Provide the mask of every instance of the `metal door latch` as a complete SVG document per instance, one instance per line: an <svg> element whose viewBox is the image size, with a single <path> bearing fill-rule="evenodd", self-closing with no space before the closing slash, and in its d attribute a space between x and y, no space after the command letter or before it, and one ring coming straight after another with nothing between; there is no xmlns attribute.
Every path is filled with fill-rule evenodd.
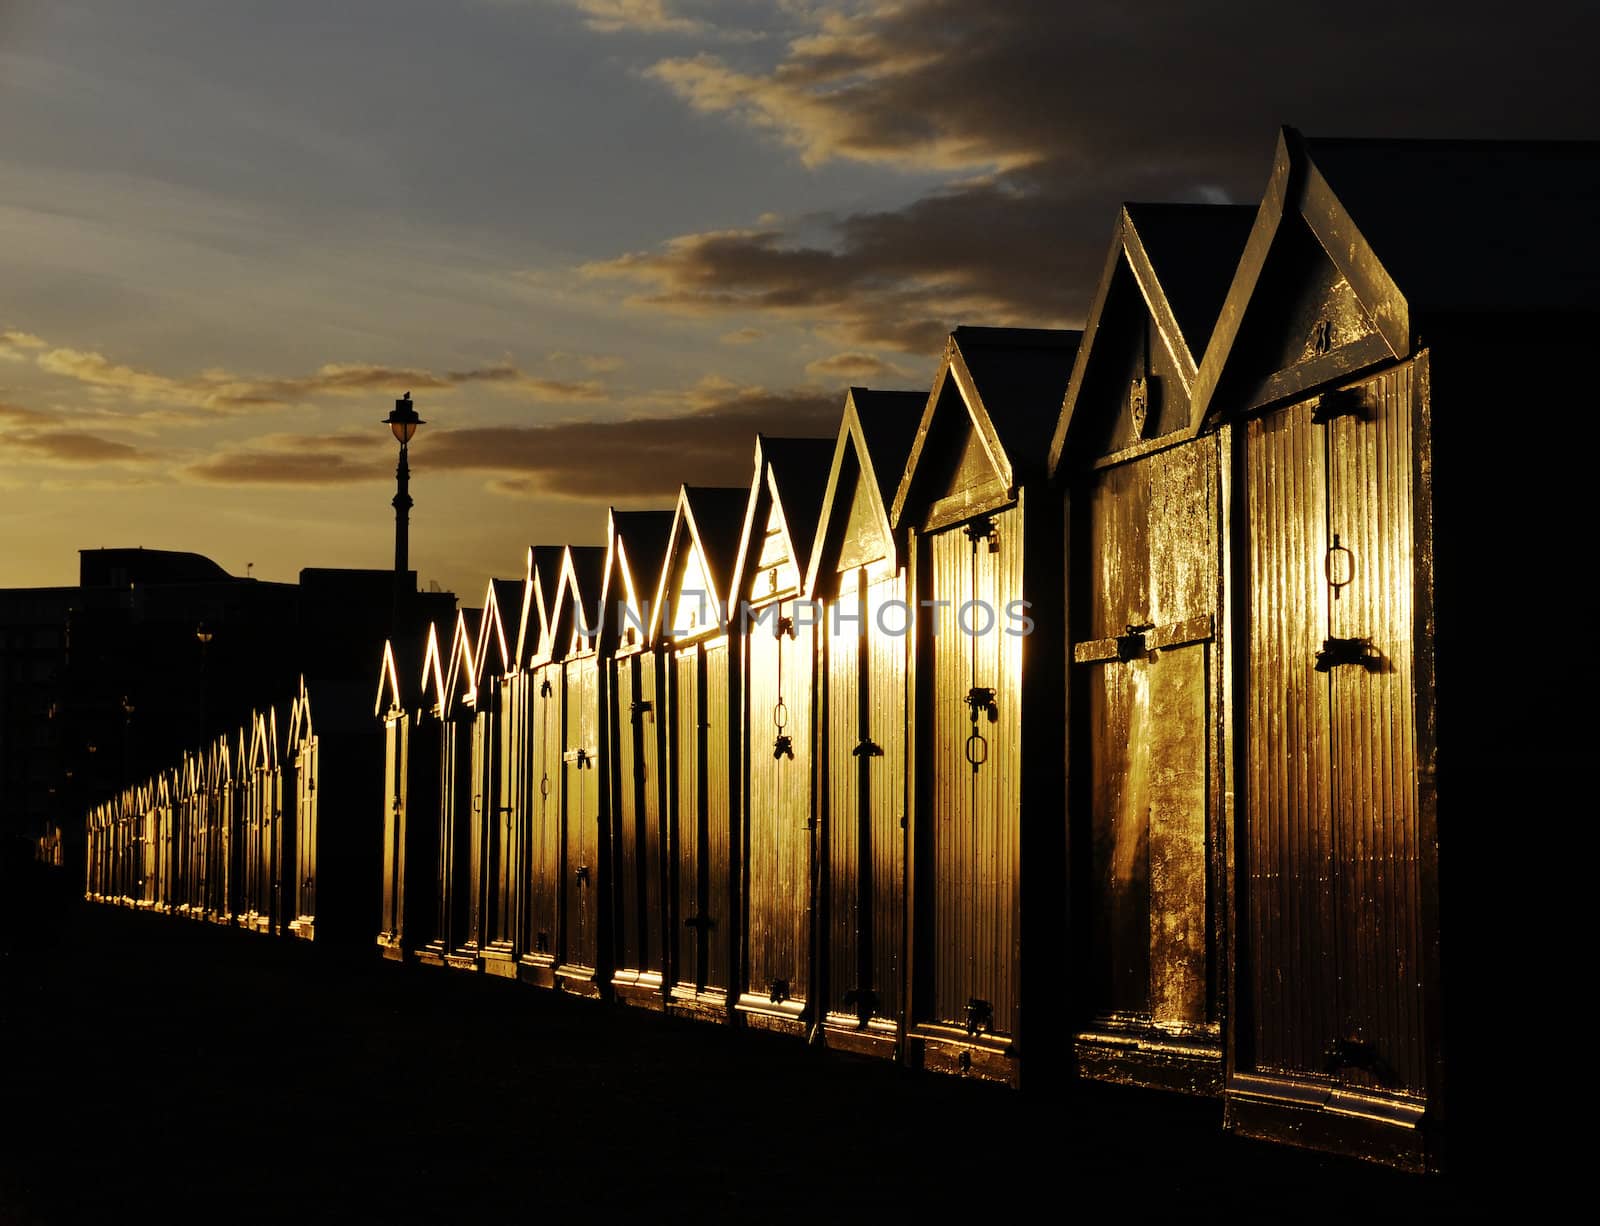
<svg viewBox="0 0 1600 1226"><path fill-rule="evenodd" d="M974 687L968 691L964 700L969 707L971 723L977 724L980 713L986 714L990 723L998 723L998 711L995 689L986 687Z"/></svg>
<svg viewBox="0 0 1600 1226"><path fill-rule="evenodd" d="M881 757L885 754L883 748L869 738L862 738L851 752L853 757Z"/></svg>
<svg viewBox="0 0 1600 1226"><path fill-rule="evenodd" d="M786 635L792 639L798 638L794 617L780 616L775 620L774 629L774 638L781 638Z"/></svg>
<svg viewBox="0 0 1600 1226"><path fill-rule="evenodd" d="M1117 655L1118 662L1130 662L1148 654L1149 649L1145 635L1154 628L1153 624L1128 624L1125 629L1125 633L1116 637Z"/></svg>
<svg viewBox="0 0 1600 1226"><path fill-rule="evenodd" d="M1314 669L1319 672L1329 672L1334 668L1346 665L1358 666L1369 672L1379 671L1383 658L1373 647L1369 638L1344 638L1330 637L1324 641L1322 648L1317 652Z"/></svg>
<svg viewBox="0 0 1600 1226"><path fill-rule="evenodd" d="M690 916L683 921L686 928L704 932L715 927L715 919L704 916Z"/></svg>
<svg viewBox="0 0 1600 1226"><path fill-rule="evenodd" d="M775 740L773 756L775 760L780 760L786 757L790 760L794 760L794 754L792 746L792 739L787 735L778 735Z"/></svg>
<svg viewBox="0 0 1600 1226"><path fill-rule="evenodd" d="M775 1004L781 1003L790 999L790 989L789 980L782 978L775 978L769 984L769 1002Z"/></svg>
<svg viewBox="0 0 1600 1226"><path fill-rule="evenodd" d="M552 692L552 687L550 681L546 678L541 681L539 692L540 696L547 698L551 696Z"/></svg>
<svg viewBox="0 0 1600 1226"><path fill-rule="evenodd" d="M967 1034L973 1038L984 1031L992 1032L993 1024L993 1009L990 1002L977 998L970 998L966 1006L967 1018Z"/></svg>
<svg viewBox="0 0 1600 1226"><path fill-rule="evenodd" d="M1333 391L1323 394L1312 411L1311 420L1313 424L1326 424L1340 417L1354 416L1365 420L1366 410L1361 389L1353 387Z"/></svg>
<svg viewBox="0 0 1600 1226"><path fill-rule="evenodd" d="M575 877L578 883L587 884L590 878L590 869L585 865L576 866L575 873Z"/></svg>
<svg viewBox="0 0 1600 1226"><path fill-rule="evenodd" d="M634 724L640 723L643 717L653 713L652 702L645 700L636 700L629 705Z"/></svg>

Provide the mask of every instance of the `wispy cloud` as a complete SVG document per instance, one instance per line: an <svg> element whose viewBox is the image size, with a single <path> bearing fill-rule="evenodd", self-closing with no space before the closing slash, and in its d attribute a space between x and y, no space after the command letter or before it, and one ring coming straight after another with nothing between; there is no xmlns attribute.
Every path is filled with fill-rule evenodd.
<svg viewBox="0 0 1600 1226"><path fill-rule="evenodd" d="M226 413L310 403L322 397L346 397L407 390L448 391L476 384L541 403L560 404L596 403L607 396L605 384L594 378L555 378L530 372L507 360L473 368L437 372L419 368L357 363L327 363L308 375L284 377L246 375L219 369L204 370L195 375L175 376L113 360L98 351L51 346L26 333L5 333L25 340L5 342L14 350L27 349L40 370L101 392L113 392L139 404L162 404ZM599 369L608 369L608 359L598 358Z"/></svg>
<svg viewBox="0 0 1600 1226"><path fill-rule="evenodd" d="M644 33L701 33L707 28L704 22L684 16L662 0L560 0L565 6L577 10L582 16L587 27L598 32L609 33L627 32Z"/></svg>

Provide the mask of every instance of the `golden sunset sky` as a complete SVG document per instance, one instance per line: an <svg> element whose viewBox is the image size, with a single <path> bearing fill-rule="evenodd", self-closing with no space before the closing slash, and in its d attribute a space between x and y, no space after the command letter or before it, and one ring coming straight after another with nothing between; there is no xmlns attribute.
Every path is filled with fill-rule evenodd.
<svg viewBox="0 0 1600 1226"><path fill-rule="evenodd" d="M489 574L518 575L529 542L600 542L606 505L667 505L678 483L747 480L754 431L831 434L847 385L926 388L944 332L956 323L1067 326L1082 319L1122 199L1255 200L1280 122L1325 135L1592 136L1600 108L1590 59L1599 23L1588 5L1527 3L1495 13L1445 4L1290 6L904 0L901 4L662 0L0 0L0 586L74 583L79 547L140 545L201 551L236 573L291 580L302 566L388 566L391 557L394 444L379 419L409 389L427 423L413 446L413 566L476 604Z"/></svg>

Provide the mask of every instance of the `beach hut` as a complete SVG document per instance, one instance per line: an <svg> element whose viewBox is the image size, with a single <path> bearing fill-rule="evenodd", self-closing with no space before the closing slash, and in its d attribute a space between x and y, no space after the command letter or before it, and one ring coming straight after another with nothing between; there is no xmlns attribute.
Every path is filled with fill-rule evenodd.
<svg viewBox="0 0 1600 1226"><path fill-rule="evenodd" d="M292 771L286 768L278 708L269 706L256 712L252 722L247 790L248 838L247 863L247 894L243 925L257 932L281 934L285 927L282 914L286 884L285 868L293 865L293 827L284 821L284 795L294 796ZM286 774L290 785L286 793Z"/></svg>
<svg viewBox="0 0 1600 1226"><path fill-rule="evenodd" d="M739 639L739 833L745 859L735 880L743 884L737 1009L749 1025L799 1031L812 1019L813 946L811 926L817 889L814 866L816 743L814 677L817 638L815 608L802 591L834 445L832 439L759 437L728 599L730 633Z"/></svg>
<svg viewBox="0 0 1600 1226"><path fill-rule="evenodd" d="M826 1044L891 1058L900 1050L903 1005L907 728L905 698L907 651L912 618L907 600L904 537L890 527L889 512L927 401L926 392L853 389L848 392L805 576L804 594L818 606L818 801L823 844L818 943L823 982L816 986Z"/></svg>
<svg viewBox="0 0 1600 1226"><path fill-rule="evenodd" d="M603 716L601 766L605 786L603 820L609 830L613 870L612 911L612 994L620 1002L658 1008L663 1006L665 896L664 892L665 728L661 655L648 640L650 608L659 580L674 516L672 511L619 511L610 509L599 618Z"/></svg>
<svg viewBox="0 0 1600 1226"><path fill-rule="evenodd" d="M222 734L212 741L207 750L210 764L208 774L209 812L207 916L214 922L229 924L233 918L235 819L234 753L228 735Z"/></svg>
<svg viewBox="0 0 1600 1226"><path fill-rule="evenodd" d="M664 653L669 724L666 742L668 754L668 1010L715 1020L729 1020L738 936L738 887L734 872L740 856L735 818L739 755L737 637L729 635L724 604L731 585L748 493L747 487L681 487L666 556L651 614L650 640Z"/></svg>
<svg viewBox="0 0 1600 1226"><path fill-rule="evenodd" d="M442 637L437 623L429 627L423 663L422 708L418 726L429 730L437 748L438 768L437 806L433 815L437 855L437 879L431 890L432 918L426 940L417 950L418 961L426 964L475 966L476 956L471 904L475 874L471 812L471 697L475 689L473 670L480 611L462 608Z"/></svg>
<svg viewBox="0 0 1600 1226"><path fill-rule="evenodd" d="M1017 1082L1024 998L1047 1016L1057 1007L1062 932L1061 685L1060 677L1061 529L1060 501L1047 491L1046 456L1080 337L1079 332L959 327L949 338L891 513L891 524L910 533L911 590L918 613L911 664L911 943L908 1058L928 1066ZM1038 1057L1048 1061L1052 1042L1046 1029L1038 1036ZM1035 970L1025 985L1022 975L1025 947Z"/></svg>
<svg viewBox="0 0 1600 1226"><path fill-rule="evenodd" d="M480 827L478 899L480 961L485 972L510 977L516 976L515 871L518 857L513 800L514 785L513 770L517 757L516 703L511 692L518 670L514 648L524 593L522 580L491 578L486 591L474 664L477 686L474 704L472 810Z"/></svg>
<svg viewBox="0 0 1600 1226"><path fill-rule="evenodd" d="M564 546L540 545L529 548L516 650L521 672L517 693L523 744L518 756L521 775L516 819L522 848L517 916L519 927L519 977L538 986L554 987L560 948L563 896L562 806L563 680L561 641L556 628Z"/></svg>
<svg viewBox="0 0 1600 1226"><path fill-rule="evenodd" d="M1051 464L1069 523L1063 563L1067 575L1068 815L1071 867L1073 1056L1080 1076L1208 1094L1221 1092L1225 984L1219 940L1226 928L1224 683L1229 662L1222 633L1227 522L1223 477L1228 460L1218 433L1196 437L1191 430L1191 388L1256 211L1248 206L1140 204L1121 209L1051 445Z"/></svg>
<svg viewBox="0 0 1600 1226"><path fill-rule="evenodd" d="M605 547L570 546L563 550L555 609L554 632L560 640L554 652L561 665L560 762L561 830L560 891L561 926L556 985L580 995L599 995L609 981L609 918L606 913L610 886L607 860L610 845L600 826L601 805L599 635L600 595L605 559Z"/></svg>
<svg viewBox="0 0 1600 1226"><path fill-rule="evenodd" d="M1477 666L1487 645L1526 612L1526 597L1569 564L1559 527L1584 521L1570 484L1510 453L1506 428L1547 404L1552 371L1592 342L1600 269L1592 218L1600 189L1600 146L1593 144L1312 140L1285 129L1253 228L1195 382L1192 429L1225 431L1234 461L1233 594L1236 884L1229 986L1235 1001L1226 1068L1226 1119L1234 1130L1419 1168L1437 1165L1445 1135L1470 1148L1508 1116L1500 1041L1508 989L1479 970L1489 949L1520 957L1518 885L1530 877L1510 842L1489 836L1507 813L1534 811L1552 760L1541 720L1556 672ZM1447 824L1439 810L1439 780L1454 770L1456 806Z"/></svg>
<svg viewBox="0 0 1600 1226"><path fill-rule="evenodd" d="M287 751L294 761L293 815L292 820L295 870L289 882L289 935L310 941L316 937L320 794L322 747L315 729L309 694L303 677L297 696L291 705Z"/></svg>
<svg viewBox="0 0 1600 1226"><path fill-rule="evenodd" d="M423 962L446 963L457 969L478 969L478 910L482 829L473 806L474 782L474 705L477 693L476 652L482 613L479 609L459 609L451 633L448 661L435 661L429 677L430 692L438 695L432 707L433 718L439 720L441 748L439 920L434 938L418 955Z"/></svg>
<svg viewBox="0 0 1600 1226"><path fill-rule="evenodd" d="M378 943L383 957L400 961L410 957L436 935L434 929L441 843L435 823L439 807L440 721L422 718L423 690L414 682L404 683L392 640L385 643L374 710L384 727L384 778L381 903ZM422 648L421 676L439 665L436 633L431 625Z"/></svg>

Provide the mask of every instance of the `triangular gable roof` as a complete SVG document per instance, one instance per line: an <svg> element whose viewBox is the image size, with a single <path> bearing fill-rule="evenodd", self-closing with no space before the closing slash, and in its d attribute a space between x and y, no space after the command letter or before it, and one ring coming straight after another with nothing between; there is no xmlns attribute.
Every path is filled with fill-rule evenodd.
<svg viewBox="0 0 1600 1226"><path fill-rule="evenodd" d="M947 385L953 387L965 407L971 426L999 480L1012 497L1024 478L1043 472L1046 455L1082 332L1062 330L958 327L951 333L891 510L891 522L897 530L904 525L929 439L948 400Z"/></svg>
<svg viewBox="0 0 1600 1226"><path fill-rule="evenodd" d="M601 591L601 647L607 648L619 642L623 636L624 622L618 606L624 604L643 622L649 623L648 607L657 588L674 520L674 511L619 511L613 507L608 512L607 542ZM636 628L630 621L626 628Z"/></svg>
<svg viewBox="0 0 1600 1226"><path fill-rule="evenodd" d="M607 548L600 546L569 546L564 551L556 602L555 649L563 651L586 651L593 647L598 636L601 612L600 595L604 576Z"/></svg>
<svg viewBox="0 0 1600 1226"><path fill-rule="evenodd" d="M447 648L441 647L438 622L429 622L426 633L422 664L422 676L418 697L422 706L443 710L447 699L446 676L446 656Z"/></svg>
<svg viewBox="0 0 1600 1226"><path fill-rule="evenodd" d="M683 485L680 490L667 550L651 611L650 642L658 642L669 625L672 614L670 597L679 558L691 547L696 553L712 590L712 599L719 599L715 594L727 591L733 573L749 490L747 486L735 487L708 487ZM725 611L716 610L719 620Z"/></svg>
<svg viewBox="0 0 1600 1226"><path fill-rule="evenodd" d="M1255 207L1242 205L1171 204L1126 204L1119 213L1106 264L1088 316L1050 448L1049 459L1052 474L1059 466L1074 415L1099 351L1105 347L1114 294L1135 292L1154 329L1151 346L1161 345L1181 385L1183 402L1191 398L1197 372L1255 218Z"/></svg>
<svg viewBox="0 0 1600 1226"><path fill-rule="evenodd" d="M310 739L315 735L310 698L304 675L301 676L298 692L291 706L288 745L297 746Z"/></svg>
<svg viewBox="0 0 1600 1226"><path fill-rule="evenodd" d="M836 439L779 437L757 434L754 471L746 502L735 569L726 601L731 609L748 595L768 520L762 510L774 504L799 581L803 587L828 479L830 461Z"/></svg>
<svg viewBox="0 0 1600 1226"><path fill-rule="evenodd" d="M476 648L482 616L482 609L460 609L453 630L449 664L446 671L445 703L440 714L450 715L458 703L474 703L477 693Z"/></svg>
<svg viewBox="0 0 1600 1226"><path fill-rule="evenodd" d="M889 513L926 405L927 393L851 387L847 395L805 575L804 591L808 598L815 595L830 529L835 517L849 515L851 490L841 489L847 465L853 464L863 491L872 504L881 533L892 545L894 538Z"/></svg>
<svg viewBox="0 0 1600 1226"><path fill-rule="evenodd" d="M1569 314L1593 316L1600 301L1600 245L1592 220L1600 208L1600 143L1307 139L1288 126L1280 131L1273 167L1255 222L1196 380L1196 421L1213 421L1221 407L1214 404L1218 388L1238 370L1254 320L1250 306L1270 277L1275 258L1291 235L1307 231L1354 294L1371 325L1371 334L1346 351L1325 353L1301 362L1294 377L1244 392L1245 408L1281 399L1354 369L1414 353L1420 320L1442 317Z"/></svg>
<svg viewBox="0 0 1600 1226"><path fill-rule="evenodd" d="M537 545L529 547L523 592L522 609L517 636L517 664L524 667L533 662L548 659L554 647L554 625L563 559L566 547L561 545Z"/></svg>
<svg viewBox="0 0 1600 1226"><path fill-rule="evenodd" d="M475 675L480 679L489 676L503 676L517 669L517 658L515 652L521 612L524 605L524 582L516 579L491 578L487 585L475 653Z"/></svg>
<svg viewBox="0 0 1600 1226"><path fill-rule="evenodd" d="M269 706L263 710L256 713L253 721L250 751L250 764L252 768L272 769L280 765L282 760L282 747L279 737L277 712L275 707Z"/></svg>
<svg viewBox="0 0 1600 1226"><path fill-rule="evenodd" d="M210 744L209 753L211 758L210 773L210 782L215 787L219 787L226 783L231 783L233 776L233 754L230 748L228 734L221 734Z"/></svg>
<svg viewBox="0 0 1600 1226"><path fill-rule="evenodd" d="M404 709L407 704L401 686L392 640L386 640L381 654L379 683L374 705L374 714L379 718L385 718L391 712Z"/></svg>

